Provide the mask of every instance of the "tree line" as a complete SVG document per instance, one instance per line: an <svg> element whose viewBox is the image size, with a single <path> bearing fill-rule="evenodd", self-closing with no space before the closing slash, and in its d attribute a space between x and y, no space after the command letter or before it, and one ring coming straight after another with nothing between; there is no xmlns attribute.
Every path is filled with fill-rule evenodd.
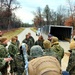
<svg viewBox="0 0 75 75"><path fill-rule="evenodd" d="M12 28L15 28L20 27L21 22L20 19L17 18L14 12L13 14L13 11L20 7L20 4L15 0L0 0L0 29L8 29L8 30Z"/></svg>
<svg viewBox="0 0 75 75"><path fill-rule="evenodd" d="M20 8L20 3L16 0L0 0L0 30L3 29L8 29L8 30L12 28L25 27L29 27L35 25L37 27L39 27L45 25L62 25L73 26L75 29L75 4L71 2L73 0L67 0L68 6L70 7L65 7L61 5L57 8L57 11L55 11L51 9L50 8L47 4L44 8L45 9L41 9L41 7L39 7L38 6L37 11L33 12L34 17L32 21L33 21L33 24L31 25L27 23L22 23L22 21L18 18L16 16L14 12L13 14L13 11L19 8Z"/></svg>
<svg viewBox="0 0 75 75"><path fill-rule="evenodd" d="M46 25L60 25L64 26L62 25L71 26L75 27L75 4L70 1L72 0L67 0L68 6L69 7L65 7L61 5L57 8L57 11L55 11L51 9L50 9L49 5L46 5L44 9L41 9L41 7L39 7L38 6L37 11L33 12L34 16L33 22L36 27L38 27Z"/></svg>

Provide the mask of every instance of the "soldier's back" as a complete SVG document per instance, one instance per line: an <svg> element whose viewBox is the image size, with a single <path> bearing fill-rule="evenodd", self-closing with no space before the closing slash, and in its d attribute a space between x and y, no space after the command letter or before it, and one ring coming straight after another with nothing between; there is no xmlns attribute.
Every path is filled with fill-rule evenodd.
<svg viewBox="0 0 75 75"><path fill-rule="evenodd" d="M29 62L29 75L63 75L61 73L61 69L60 65L58 61L55 57L49 56L42 56L44 57L39 57L34 59ZM39 61L39 62L38 63L38 61Z"/></svg>
<svg viewBox="0 0 75 75"><path fill-rule="evenodd" d="M53 45L51 48L51 50L55 52L56 53L58 57L57 57L60 63L61 63L61 59L63 58L64 54L64 50L58 43L57 45Z"/></svg>
<svg viewBox="0 0 75 75"><path fill-rule="evenodd" d="M44 49L43 55L46 56L51 56L58 57L55 55L57 55L54 51L49 48L50 49Z"/></svg>

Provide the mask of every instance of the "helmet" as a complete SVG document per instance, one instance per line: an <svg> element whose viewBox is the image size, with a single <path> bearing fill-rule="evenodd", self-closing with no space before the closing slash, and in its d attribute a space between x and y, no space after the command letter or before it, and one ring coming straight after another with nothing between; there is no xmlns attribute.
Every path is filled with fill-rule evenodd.
<svg viewBox="0 0 75 75"><path fill-rule="evenodd" d="M51 43L52 41L52 43L57 42L58 42L58 38L53 36L52 39Z"/></svg>
<svg viewBox="0 0 75 75"><path fill-rule="evenodd" d="M70 45L70 49L75 49L75 42L71 42Z"/></svg>
<svg viewBox="0 0 75 75"><path fill-rule="evenodd" d="M30 56L33 57L38 57L43 56L43 52L42 48L38 45L34 45L36 46L32 46L30 50Z"/></svg>
<svg viewBox="0 0 75 75"><path fill-rule="evenodd" d="M51 47L51 44L49 40L46 40L43 42L44 48L48 48L47 49Z"/></svg>

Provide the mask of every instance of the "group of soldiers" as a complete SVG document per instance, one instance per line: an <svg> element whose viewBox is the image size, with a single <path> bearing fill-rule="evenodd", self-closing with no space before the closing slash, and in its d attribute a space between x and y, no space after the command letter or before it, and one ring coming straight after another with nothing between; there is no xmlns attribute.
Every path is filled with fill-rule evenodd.
<svg viewBox="0 0 75 75"><path fill-rule="evenodd" d="M17 57L17 55L19 52L18 48L19 50L19 44L20 44L18 40L18 38L19 37L15 36L11 38L11 42L9 46L7 48L7 45L8 41L6 37L0 37L0 64L1 62L0 67L0 71L2 75L7 75L7 69L9 66L9 64L11 68L10 71L11 75L13 75L14 69L15 69L14 66L11 66L15 63L13 63L15 59L14 59L16 55Z"/></svg>
<svg viewBox="0 0 75 75"><path fill-rule="evenodd" d="M64 56L64 50L59 44L59 39L57 37L53 36L52 37L49 33L48 38L49 39L44 39L42 35L39 36L37 41L35 41L33 37L32 38L31 33L27 33L29 34L26 34L25 39L21 42L24 43L25 43L26 47L26 49L28 62L27 66L28 64L28 75L63 75L61 74L66 75L75 75L75 57L74 59L75 53L75 39L73 38L70 44L70 51L69 49L70 55L68 65L66 71L62 72L61 67L61 61ZM25 71L25 67L26 63L25 62L26 60L24 59L24 55L22 47L22 44L21 46L17 36L15 36L11 38L11 42L9 46L6 48L8 40L7 42L7 38L2 38L1 36L0 41L0 75L8 75L8 74L7 70L10 65L10 71L11 75L15 75L16 72L16 75L22 75L26 73Z"/></svg>

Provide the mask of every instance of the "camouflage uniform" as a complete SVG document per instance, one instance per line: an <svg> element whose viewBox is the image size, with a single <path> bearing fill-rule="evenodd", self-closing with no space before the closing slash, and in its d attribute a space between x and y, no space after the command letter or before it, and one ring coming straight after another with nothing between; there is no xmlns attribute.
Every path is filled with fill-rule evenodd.
<svg viewBox="0 0 75 75"><path fill-rule="evenodd" d="M32 40L28 38L29 39L25 39L21 42L24 43L26 43L28 46L28 51L27 52L29 56L30 54L30 49L33 45L33 44Z"/></svg>
<svg viewBox="0 0 75 75"><path fill-rule="evenodd" d="M54 45L51 47L51 51L52 50L57 54L57 58L61 64L61 59L63 58L64 54L64 49L58 44L59 45Z"/></svg>
<svg viewBox="0 0 75 75"><path fill-rule="evenodd" d="M16 40L16 44L19 49L20 42L18 41L20 40Z"/></svg>
<svg viewBox="0 0 75 75"><path fill-rule="evenodd" d="M29 35L29 39L31 39L33 43L34 46L35 41L33 37L32 37L30 32L27 34Z"/></svg>
<svg viewBox="0 0 75 75"><path fill-rule="evenodd" d="M44 49L43 45L43 41L41 40L37 40L35 43L35 45L38 45L42 47L42 49Z"/></svg>
<svg viewBox="0 0 75 75"><path fill-rule="evenodd" d="M52 43L51 50L55 52L57 56L58 61L59 59L60 65L61 63L61 59L63 58L64 54L64 49L59 45L58 38L56 37L52 37Z"/></svg>
<svg viewBox="0 0 75 75"><path fill-rule="evenodd" d="M18 47L17 49L16 43L11 42L11 43L8 48L9 53L11 57L15 57L15 56L18 52Z"/></svg>
<svg viewBox="0 0 75 75"><path fill-rule="evenodd" d="M70 74L71 75L75 75L75 42L71 42L70 45L70 51L69 49L70 55L68 65L67 70Z"/></svg>
<svg viewBox="0 0 75 75"><path fill-rule="evenodd" d="M44 48L43 44L44 40L42 35L41 34L38 38L38 39L35 43L35 45L38 45L42 47L43 50Z"/></svg>
<svg viewBox="0 0 75 75"><path fill-rule="evenodd" d="M33 43L33 46L35 42L33 37L31 36L28 38L31 39Z"/></svg>
<svg viewBox="0 0 75 75"><path fill-rule="evenodd" d="M56 53L49 48L51 48L51 44L49 40L45 40L43 43L45 49L44 50L44 55L47 56L53 56L57 58Z"/></svg>
<svg viewBox="0 0 75 75"><path fill-rule="evenodd" d="M6 62L5 63L4 58L0 58L0 68L4 66Z"/></svg>
<svg viewBox="0 0 75 75"><path fill-rule="evenodd" d="M16 62L15 70L17 74L18 75L22 75L24 73L24 69L25 65L23 61L24 60L22 55L17 54L15 57L15 59L14 64Z"/></svg>
<svg viewBox="0 0 75 75"><path fill-rule="evenodd" d="M71 75L75 75L75 49L73 50L71 51L73 52L71 52L68 64L67 70L70 74Z"/></svg>
<svg viewBox="0 0 75 75"><path fill-rule="evenodd" d="M18 36L14 36L16 39L16 44L19 49L20 43L18 39Z"/></svg>
<svg viewBox="0 0 75 75"><path fill-rule="evenodd" d="M8 67L8 63L6 63L3 61L3 62L1 62L2 61L2 59L7 58L8 57L8 53L5 47L3 45L0 45L0 70L2 72L2 75L7 75L7 67ZM4 64L5 64L5 65ZM4 66L3 66L4 65ZM1 67L2 66L2 67Z"/></svg>
<svg viewBox="0 0 75 75"><path fill-rule="evenodd" d="M11 68L10 72L13 73L16 66L15 56L16 56L18 52L18 47L17 49L16 43L11 42L11 43L8 48L8 51L10 55L14 60L13 59L10 63Z"/></svg>
<svg viewBox="0 0 75 75"><path fill-rule="evenodd" d="M3 58L0 58L0 69L4 66L6 62L5 62ZM0 75L2 75L1 71L0 70Z"/></svg>

